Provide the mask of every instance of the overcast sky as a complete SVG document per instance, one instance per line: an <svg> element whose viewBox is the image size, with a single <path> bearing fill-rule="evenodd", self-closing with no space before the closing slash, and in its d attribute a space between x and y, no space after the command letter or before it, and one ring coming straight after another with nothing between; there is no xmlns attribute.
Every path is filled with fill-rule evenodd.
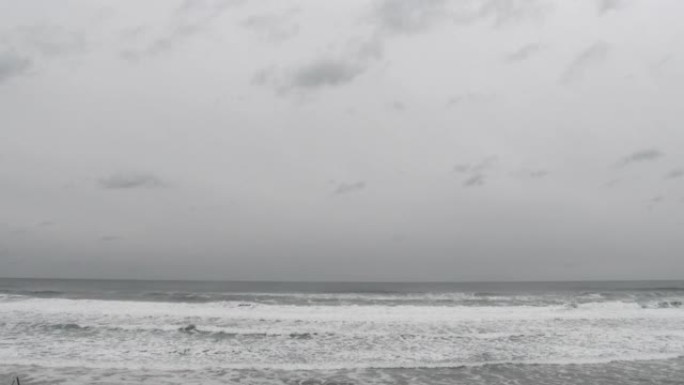
<svg viewBox="0 0 684 385"><path fill-rule="evenodd" d="M0 276L296 280L516 280L684 278L684 2L680 0L261 0L20 0L0 0Z"/></svg>

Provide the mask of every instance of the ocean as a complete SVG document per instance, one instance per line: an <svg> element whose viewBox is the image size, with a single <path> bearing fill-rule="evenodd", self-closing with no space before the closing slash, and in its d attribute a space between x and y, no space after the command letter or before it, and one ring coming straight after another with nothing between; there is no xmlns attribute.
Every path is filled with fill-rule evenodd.
<svg viewBox="0 0 684 385"><path fill-rule="evenodd" d="M19 375L23 384L300 384L304 385L383 384L623 384L684 384L684 281L488 283L329 283L222 282L0 279L0 385L9 384L13 375Z"/></svg>

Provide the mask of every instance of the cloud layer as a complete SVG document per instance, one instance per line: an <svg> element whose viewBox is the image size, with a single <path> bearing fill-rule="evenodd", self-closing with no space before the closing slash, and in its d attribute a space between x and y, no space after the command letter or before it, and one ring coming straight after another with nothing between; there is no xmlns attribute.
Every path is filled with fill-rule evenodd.
<svg viewBox="0 0 684 385"><path fill-rule="evenodd" d="M677 0L640 1L480 0L375 0L368 2L194 0L103 3L77 0L62 2L6 2L0 16L0 273L10 276L291 280L517 280L667 278L684 276L682 241L684 161L681 103L684 78L681 68L684 2Z"/></svg>
<svg viewBox="0 0 684 385"><path fill-rule="evenodd" d="M127 174L115 174L105 178L100 179L98 182L101 187L105 189L114 190L141 189L150 189L164 187L167 185L162 180L155 176L148 174L129 173Z"/></svg>

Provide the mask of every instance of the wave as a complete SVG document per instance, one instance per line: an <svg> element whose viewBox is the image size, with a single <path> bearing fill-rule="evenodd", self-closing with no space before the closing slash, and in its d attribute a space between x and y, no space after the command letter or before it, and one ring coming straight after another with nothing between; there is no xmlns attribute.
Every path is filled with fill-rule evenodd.
<svg viewBox="0 0 684 385"><path fill-rule="evenodd" d="M671 300L654 301L642 304L643 309L657 309L676 308L680 308L683 306L684 302L682 299L669 299Z"/></svg>
<svg viewBox="0 0 684 385"><path fill-rule="evenodd" d="M362 293L358 292L350 293L318 293L296 292L265 293L257 292L194 292L172 291L148 291L132 293L124 292L103 292L81 293L45 290L0 290L0 294L42 298L92 299L103 300L119 300L151 302L207 303L212 302L250 302L270 304L280 303L323 304L367 303L390 302L400 303L429 301L430 303L441 302L456 302L466 300L481 300L483 296L472 293L378 293L374 292ZM491 296L492 299L503 298Z"/></svg>
<svg viewBox="0 0 684 385"><path fill-rule="evenodd" d="M491 332L473 331L466 333L447 333L436 331L411 332L404 330L394 330L390 328L375 330L361 330L354 328L343 330L327 329L309 325L294 325L277 329L255 325L249 325L243 329L191 324L182 326L170 325L159 327L153 325L124 327L109 325L82 325L74 323L19 323L13 325L15 332L23 330L41 330L72 333L85 333L90 336L97 334L106 334L112 337L114 332L121 338L140 338L146 335L154 335L172 340L180 337L215 340L245 339L311 340L320 338L327 340L350 340L362 338L387 338L405 341L410 340L428 340L432 339L443 340L475 341L482 340L514 341L519 342L529 339L549 338L552 336L542 333L535 333L527 334L519 332Z"/></svg>
<svg viewBox="0 0 684 385"><path fill-rule="evenodd" d="M165 327L157 327L152 325L145 327L135 326L123 327L108 325L82 325L75 323L30 323L29 322L12 324L13 328L25 329L31 329L68 332L77 332L86 331L90 334L97 333L117 333L128 334L132 337L146 333L151 334L160 334L165 333L169 339L182 335L215 339L228 339L248 337L252 338L256 337L261 338L282 338L300 340L312 339L324 335L329 337L335 335L335 333L320 333L316 331L268 331L256 329L232 329L216 327L210 328L204 328L191 324L179 327L172 325ZM9 326L3 322L0 326Z"/></svg>
<svg viewBox="0 0 684 385"><path fill-rule="evenodd" d="M66 294L65 292L54 290L14 290L0 289L0 294L14 296L37 297L41 298L60 297Z"/></svg>
<svg viewBox="0 0 684 385"><path fill-rule="evenodd" d="M96 365L110 362L124 367L165 365L175 369L199 369L207 367L242 369L283 369L428 368L505 363L576 363L670 357L684 352L684 335L681 331L682 308L643 308L637 304L620 302L581 304L576 308L555 307L486 307L352 306L311 306L257 305L248 308L218 304L184 304L68 300L68 299L35 299L1 303L2 333L22 348L18 357L16 348L0 345L0 362L22 357L38 363L62 358L61 364Z"/></svg>
<svg viewBox="0 0 684 385"><path fill-rule="evenodd" d="M462 294L451 296L440 295L420 296L416 295L395 297L380 296L360 297L353 295L336 296L326 295L293 294L273 296L269 295L236 294L224 295L181 293L146 293L143 298L71 298L58 294L31 295L12 293L14 294L0 294L0 303L30 301L72 301L96 304L114 309L127 302L136 307L135 303L157 306L161 304L169 304L206 306L206 309L219 307L224 308L257 309L274 308L281 306L285 308L292 307L337 308L354 307L373 308L377 307L398 308L408 307L437 308L470 308L474 309L513 308L521 309L544 308L585 309L596 307L635 306L645 309L683 307L684 296L673 296L673 293L650 293L646 295L621 295L597 293L588 293L572 296L533 296L529 295L503 296L466 295Z"/></svg>
<svg viewBox="0 0 684 385"><path fill-rule="evenodd" d="M245 322L263 323L281 321L294 322L298 320L304 322L400 322L423 323L487 320L519 320L552 319L558 317L582 319L599 319L620 317L626 319L643 317L646 312L656 312L663 317L683 317L684 297L666 297L646 300L638 299L613 301L581 302L574 298L545 305L493 305L489 304L444 306L424 304L406 304L396 305L376 304L370 305L346 304L336 305L268 304L237 302L190 303L144 302L131 301L28 298L5 300L0 300L0 312L33 312L54 318L64 314L72 314L76 319L84 317L96 317L110 324L120 318L122 322L132 317L151 317L164 320L164 324L172 324L184 318L188 319L186 323L198 323L202 319L212 320L216 324L230 319Z"/></svg>
<svg viewBox="0 0 684 385"><path fill-rule="evenodd" d="M177 372L185 370L194 371L198 370L207 372L231 370L284 371L320 371L369 370L418 370L447 369L460 370L471 368L514 366L543 366L594 365L601 364L677 360L684 360L684 354L638 354L617 358L586 358L564 359L510 360L505 360L486 362L443 362L439 363L423 362L394 362L370 363L348 362L314 364L298 363L267 363L263 364L243 363L222 363L216 366L200 364L187 364L180 367L176 364L168 365L161 363L125 363L109 361L101 362L80 362L76 366L72 361L56 359L45 360L37 364L33 361L19 358L11 358L4 360L3 365L24 366L34 368L41 367L77 370L78 369L100 369L129 371L134 370L159 370Z"/></svg>
<svg viewBox="0 0 684 385"><path fill-rule="evenodd" d="M57 324L49 325L50 328L61 330L86 330L90 329L89 327L80 325L75 323L67 323L63 324Z"/></svg>
<svg viewBox="0 0 684 385"><path fill-rule="evenodd" d="M643 292L680 292L684 291L684 287L680 286L656 286L652 287L639 287L627 288L615 289L615 291L620 292L628 291Z"/></svg>

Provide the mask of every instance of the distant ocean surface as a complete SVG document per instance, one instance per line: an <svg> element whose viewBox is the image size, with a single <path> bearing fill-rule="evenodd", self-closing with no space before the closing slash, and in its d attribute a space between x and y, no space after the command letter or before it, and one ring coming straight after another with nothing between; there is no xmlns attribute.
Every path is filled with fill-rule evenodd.
<svg viewBox="0 0 684 385"><path fill-rule="evenodd" d="M17 373L25 384L319 384L530 384L684 384L684 281L527 283L290 283L0 279L0 385Z"/></svg>

